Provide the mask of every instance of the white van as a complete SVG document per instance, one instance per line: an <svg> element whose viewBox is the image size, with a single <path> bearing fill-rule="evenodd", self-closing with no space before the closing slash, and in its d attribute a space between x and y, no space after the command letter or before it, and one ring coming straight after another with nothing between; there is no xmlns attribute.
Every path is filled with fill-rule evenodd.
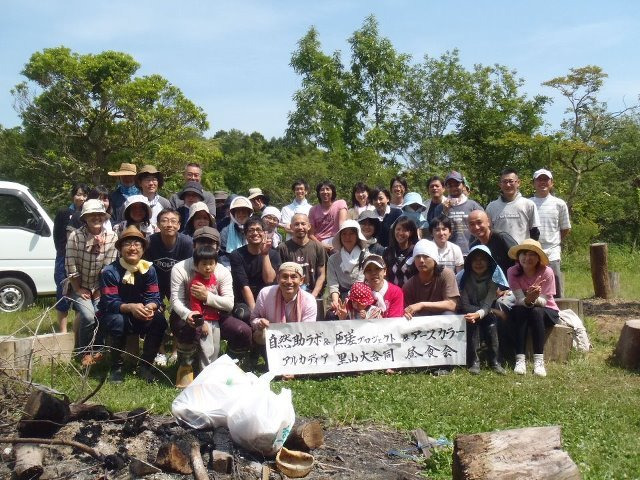
<svg viewBox="0 0 640 480"><path fill-rule="evenodd" d="M19 310L31 304L36 296L55 295L56 287L54 279L54 268L56 253L53 237L53 222L27 187L14 182L0 181L0 311L9 312Z"/></svg>

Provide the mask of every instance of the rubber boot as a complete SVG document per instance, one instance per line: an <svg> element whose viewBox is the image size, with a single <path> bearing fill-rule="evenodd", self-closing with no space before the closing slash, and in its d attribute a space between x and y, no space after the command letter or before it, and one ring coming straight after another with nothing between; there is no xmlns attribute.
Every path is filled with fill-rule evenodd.
<svg viewBox="0 0 640 480"><path fill-rule="evenodd" d="M490 343L488 351L489 353L489 363L492 369L497 373L502 375L506 375L506 370L502 366L499 361L500 355L499 340L497 327L497 323L493 323L488 326L488 334L489 338L486 340Z"/></svg>
<svg viewBox="0 0 640 480"><path fill-rule="evenodd" d="M123 351L125 347L126 338L123 336L112 336L111 361L111 371L109 379L112 383L122 383L124 379L123 368L124 363L123 358Z"/></svg>
<svg viewBox="0 0 640 480"><path fill-rule="evenodd" d="M143 349L140 361L138 367L138 376L148 383L152 383L156 380L153 371L153 363L158 352L163 339L162 337L146 335L143 345Z"/></svg>
<svg viewBox="0 0 640 480"><path fill-rule="evenodd" d="M194 378L194 374L193 369L191 365L182 365L178 367L176 378L176 382L175 387L183 389L190 385Z"/></svg>

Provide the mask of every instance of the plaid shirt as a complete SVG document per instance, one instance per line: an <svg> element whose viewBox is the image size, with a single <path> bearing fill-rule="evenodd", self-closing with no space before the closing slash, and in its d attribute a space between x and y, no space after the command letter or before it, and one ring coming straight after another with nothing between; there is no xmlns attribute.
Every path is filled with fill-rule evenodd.
<svg viewBox="0 0 640 480"><path fill-rule="evenodd" d="M93 252L94 242L95 242L94 235L88 232L87 227L84 226L71 232L67 241L65 264L68 276L78 275L81 286L88 289L93 293L99 288L99 275L103 267L113 262L116 258L118 252L115 247L115 243L118 237L114 232L108 232L104 231L100 234L104 240L97 254Z"/></svg>

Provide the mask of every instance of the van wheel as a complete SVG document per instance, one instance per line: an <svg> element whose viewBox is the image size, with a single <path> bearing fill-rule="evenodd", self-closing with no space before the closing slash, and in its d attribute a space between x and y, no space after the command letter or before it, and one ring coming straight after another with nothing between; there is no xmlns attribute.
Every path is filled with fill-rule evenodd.
<svg viewBox="0 0 640 480"><path fill-rule="evenodd" d="M26 307L32 303L34 299L33 293L30 287L22 280L15 278L0 278L0 311L5 312L12 312L20 310Z"/></svg>

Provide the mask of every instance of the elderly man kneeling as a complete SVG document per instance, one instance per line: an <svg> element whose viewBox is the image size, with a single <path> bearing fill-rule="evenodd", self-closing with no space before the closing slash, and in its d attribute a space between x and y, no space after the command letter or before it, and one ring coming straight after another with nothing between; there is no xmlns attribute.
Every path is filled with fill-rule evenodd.
<svg viewBox="0 0 640 480"><path fill-rule="evenodd" d="M256 345L265 345L265 329L272 323L310 322L316 320L317 312L316 299L309 293L300 288L304 280L302 266L294 262L284 262L279 267L277 279L277 285L269 286L262 289L257 296L255 308L251 311L251 325L254 331L253 338Z"/></svg>

